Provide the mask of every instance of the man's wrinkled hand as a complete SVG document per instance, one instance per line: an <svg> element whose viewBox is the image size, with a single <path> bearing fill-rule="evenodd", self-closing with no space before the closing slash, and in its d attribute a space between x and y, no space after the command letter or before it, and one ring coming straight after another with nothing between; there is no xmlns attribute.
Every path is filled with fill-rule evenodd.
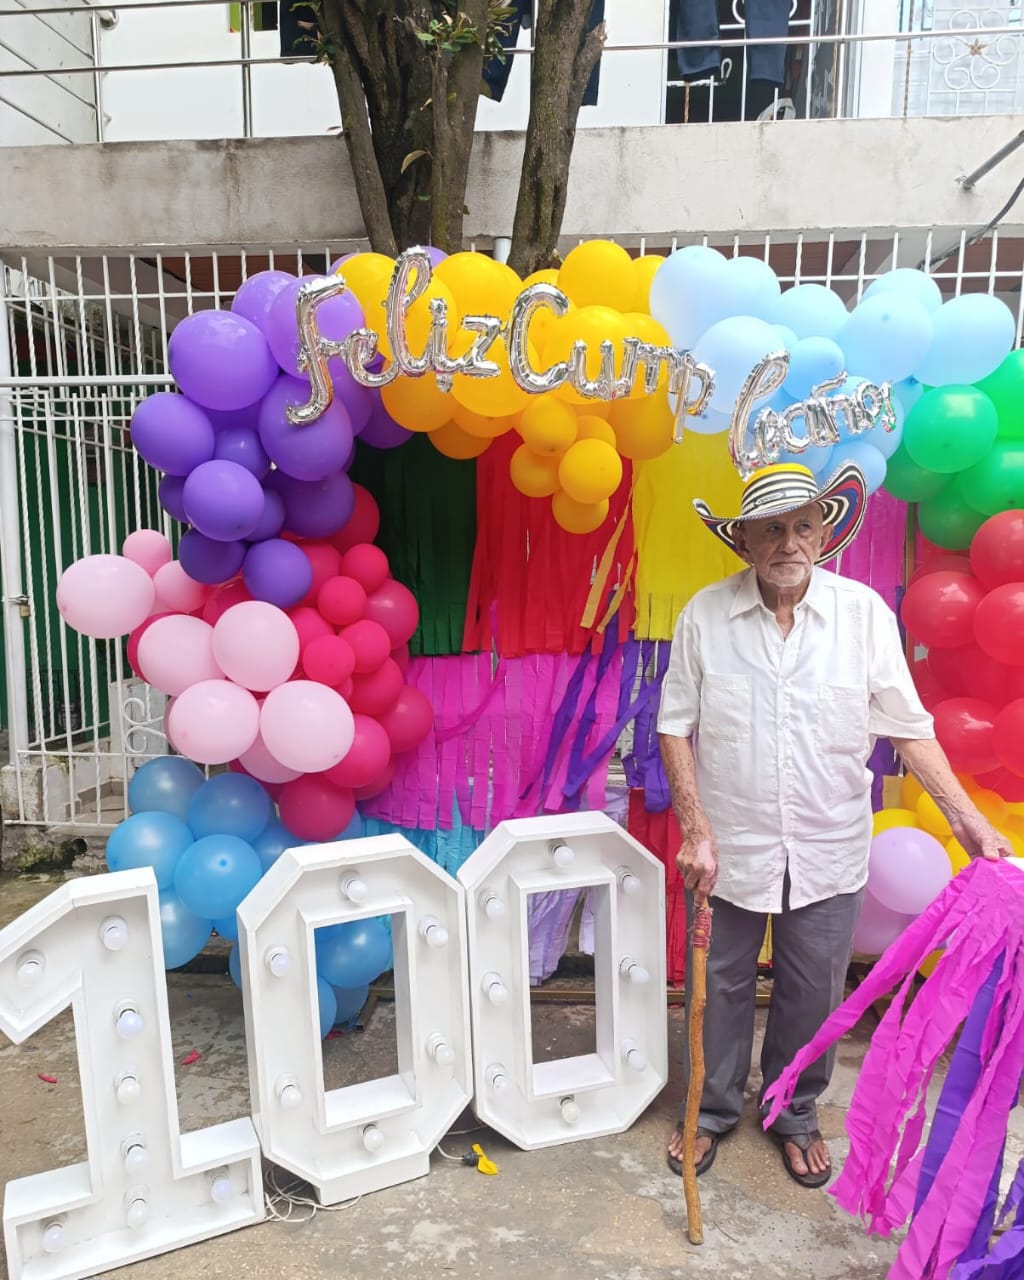
<svg viewBox="0 0 1024 1280"><path fill-rule="evenodd" d="M1015 852L1009 839L995 829L991 823L977 810L973 812L962 812L950 821L953 834L970 857L992 860L1015 856Z"/></svg>
<svg viewBox="0 0 1024 1280"><path fill-rule="evenodd" d="M698 897L708 898L712 894L718 877L718 859L717 848L711 834L684 841L677 856L677 866L683 879L685 888Z"/></svg>

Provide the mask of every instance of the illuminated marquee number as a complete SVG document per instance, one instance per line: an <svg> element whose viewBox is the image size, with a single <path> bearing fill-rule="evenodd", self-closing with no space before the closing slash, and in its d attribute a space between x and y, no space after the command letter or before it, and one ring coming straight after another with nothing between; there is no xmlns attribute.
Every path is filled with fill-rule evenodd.
<svg viewBox="0 0 1024 1280"><path fill-rule="evenodd" d="M179 1130L157 888L149 869L85 878L62 886L0 932L0 1030L19 1044L70 1005L73 1010L87 1149L85 1162L9 1182L4 1201L4 1234L11 1280L59 1280L89 1276L263 1220L264 1212L260 1155L253 1124L248 1117L183 1135Z"/></svg>
<svg viewBox="0 0 1024 1280"><path fill-rule="evenodd" d="M655 1097L667 1081L667 1048L664 874L662 865L604 814L588 813L507 821L494 830L460 869L458 878L467 890L476 1114L521 1148L530 1149L625 1131ZM528 912L530 895L560 889L590 889L595 907L596 1052L550 1062L535 1063L531 1021Z"/></svg>
<svg viewBox="0 0 1024 1280"><path fill-rule="evenodd" d="M471 1077L465 914L462 887L403 838L391 835L291 849L282 854L239 908L239 934L253 1115L266 1157L311 1183L323 1204L329 1204L428 1174L430 1152L471 1099ZM386 915L392 921L398 1073L326 1092L320 1039L314 934L319 927Z"/></svg>

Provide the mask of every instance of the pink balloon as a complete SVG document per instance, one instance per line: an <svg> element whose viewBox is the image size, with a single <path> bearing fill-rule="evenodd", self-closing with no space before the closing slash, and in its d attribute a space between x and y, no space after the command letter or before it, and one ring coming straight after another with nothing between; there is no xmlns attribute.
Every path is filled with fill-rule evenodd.
<svg viewBox="0 0 1024 1280"><path fill-rule="evenodd" d="M364 617L381 625L389 635L392 650L408 642L419 623L419 609L415 597L404 585L393 579L389 579L379 588L366 598Z"/></svg>
<svg viewBox="0 0 1024 1280"><path fill-rule="evenodd" d="M262 601L249 601L231 606L218 620L213 630L213 653L226 675L237 683L255 692L267 692L288 680L294 671L299 658L299 635L289 615L276 606Z"/></svg>
<svg viewBox="0 0 1024 1280"><path fill-rule="evenodd" d="M870 848L868 890L883 907L903 915L918 915L926 909L952 878L952 868L946 851L941 843L927 832L911 827L899 827L883 831L873 838Z"/></svg>
<svg viewBox="0 0 1024 1280"><path fill-rule="evenodd" d="M392 759L381 774L366 786L356 789L354 793L357 801L362 801L370 799L382 793L391 786L395 772L395 763Z"/></svg>
<svg viewBox="0 0 1024 1280"><path fill-rule="evenodd" d="M403 675L407 672L410 661L410 650L407 642L393 650L391 656L399 668Z"/></svg>
<svg viewBox="0 0 1024 1280"><path fill-rule="evenodd" d="M869 892L865 892L860 916L855 929L853 943L855 952L870 957L880 956L903 932L916 917L895 912L881 904Z"/></svg>
<svg viewBox="0 0 1024 1280"><path fill-rule="evenodd" d="M380 716L380 722L391 742L393 751L396 755L414 748L428 735L433 723L433 710L426 696L419 689L405 684L394 706Z"/></svg>
<svg viewBox="0 0 1024 1280"><path fill-rule="evenodd" d="M354 678L352 691L349 700L351 709L355 712L378 717L395 706L404 686L404 676L401 668L393 658L387 658L376 671Z"/></svg>
<svg viewBox="0 0 1024 1280"><path fill-rule="evenodd" d="M302 551L310 562L313 572L312 584L309 591L300 603L300 606L316 607L318 594L323 584L340 572L341 553L328 543L301 543Z"/></svg>
<svg viewBox="0 0 1024 1280"><path fill-rule="evenodd" d="M323 619L315 609L308 607L298 607L287 612L299 635L300 651L303 651L310 642L318 637L335 635L334 630L330 624Z"/></svg>
<svg viewBox="0 0 1024 1280"><path fill-rule="evenodd" d="M378 534L380 526L380 513L375 498L360 484L352 484L355 500L352 513L341 530L331 536L331 541L342 553L358 543L372 543Z"/></svg>
<svg viewBox="0 0 1024 1280"><path fill-rule="evenodd" d="M249 775L264 783L287 783L301 776L299 772L281 765L269 751L261 736L257 736L256 742L237 761Z"/></svg>
<svg viewBox="0 0 1024 1280"><path fill-rule="evenodd" d="M152 614L138 627L131 632L127 640L126 653L128 663L134 673L142 680L147 679L142 669L138 656L138 649L141 638L148 628L160 618L170 616L169 612L157 612Z"/></svg>
<svg viewBox="0 0 1024 1280"><path fill-rule="evenodd" d="M137 530L127 536L122 547L122 555L144 569L151 577L155 575L158 569L167 564L174 558L170 542L165 535L155 530Z"/></svg>
<svg viewBox="0 0 1024 1280"><path fill-rule="evenodd" d="M215 626L219 619L229 608L252 599L242 579L238 578L214 588L205 603L202 615L204 620Z"/></svg>
<svg viewBox="0 0 1024 1280"><path fill-rule="evenodd" d="M284 785L279 796L280 817L283 824L300 839L316 841L330 841L339 835L352 819L355 809L355 802L352 792L333 786L321 776L306 775Z"/></svg>
<svg viewBox="0 0 1024 1280"><path fill-rule="evenodd" d="M388 578L390 570L387 556L381 549L370 543L361 543L351 547L345 551L341 559L341 573L357 580L369 594L379 589Z"/></svg>
<svg viewBox="0 0 1024 1280"><path fill-rule="evenodd" d="M193 581L177 561L173 560L159 567L152 576L157 594L157 605L163 605L168 612L192 613L203 607L212 590L206 585Z"/></svg>
<svg viewBox="0 0 1024 1280"><path fill-rule="evenodd" d="M346 626L362 618L367 599L365 589L353 578L339 575L329 579L321 585L317 598L317 607L323 618L337 626Z"/></svg>
<svg viewBox="0 0 1024 1280"><path fill-rule="evenodd" d="M156 593L151 577L140 565L121 556L101 554L80 559L65 570L58 583L56 595L58 609L68 625L83 634L97 639L110 639L127 635L144 621L153 609Z"/></svg>
<svg viewBox="0 0 1024 1280"><path fill-rule="evenodd" d="M391 758L391 741L386 731L376 720L368 716L356 714L354 718L354 736L352 746L343 759L322 776L336 786L347 788L363 787L382 774Z"/></svg>
<svg viewBox="0 0 1024 1280"><path fill-rule="evenodd" d="M391 642L387 632L379 623L364 618L341 629L340 636L350 645L355 657L355 673L365 674L376 670L390 656Z"/></svg>
<svg viewBox="0 0 1024 1280"><path fill-rule="evenodd" d="M356 658L350 646L340 636L330 635L318 637L305 646L302 655L302 664L305 675L312 680L337 688L352 675Z"/></svg>
<svg viewBox="0 0 1024 1280"><path fill-rule="evenodd" d="M169 738L174 746L181 754L202 764L225 764L240 757L247 752L256 740L260 726L260 707L251 693L226 679L203 681L190 687L176 698L167 718Z"/></svg>
<svg viewBox="0 0 1024 1280"><path fill-rule="evenodd" d="M212 643L214 630L204 621L186 614L173 614L154 620L141 636L138 645L138 661L145 678L154 687L171 696L176 696L201 681L220 680L224 674L214 655Z"/></svg>
<svg viewBox="0 0 1024 1280"><path fill-rule="evenodd" d="M350 748L353 740L354 726L352 714L343 698L331 688L313 681L293 680L270 691L264 701L260 714L260 733L269 751L282 764L303 773L320 773L338 763Z"/></svg>

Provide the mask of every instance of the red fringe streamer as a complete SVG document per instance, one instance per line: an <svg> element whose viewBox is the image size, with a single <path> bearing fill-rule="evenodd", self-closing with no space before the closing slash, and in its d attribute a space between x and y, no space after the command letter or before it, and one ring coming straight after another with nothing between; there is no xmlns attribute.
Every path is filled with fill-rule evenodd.
<svg viewBox="0 0 1024 1280"><path fill-rule="evenodd" d="M644 790L631 789L626 830L666 866L666 953L668 982L675 986L683 985L685 977L686 949L686 915L683 883L677 869L675 859L682 842L679 826L671 809L649 814L644 807Z"/></svg>

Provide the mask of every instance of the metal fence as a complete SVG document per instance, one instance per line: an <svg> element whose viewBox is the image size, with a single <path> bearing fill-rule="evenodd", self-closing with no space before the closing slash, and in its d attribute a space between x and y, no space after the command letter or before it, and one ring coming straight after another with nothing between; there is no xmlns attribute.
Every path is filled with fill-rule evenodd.
<svg viewBox="0 0 1024 1280"><path fill-rule="evenodd" d="M0 716L10 755L0 774L6 822L103 828L124 817L127 782L140 763L169 749L163 730L164 699L132 676L122 643L88 641L62 625L54 594L61 570L81 555L118 550L127 532L140 527L161 528L173 538L176 530L158 506L157 477L132 450L128 430L132 409L142 398L170 382L165 370L167 339L178 319L199 309L227 306L242 279L271 265L294 271L323 268L352 244L200 254L163 250L150 256L82 255L7 262L0 273L0 572L3 594L2 640L6 679L0 699ZM723 251L764 257L785 284L814 281L833 287L853 304L873 277L892 267L926 265L949 297L964 291L995 292L1012 306L1020 334L1024 318L1024 235L998 232L976 245L965 231L950 245L923 231L917 236L802 237L789 243L767 235L753 243L717 244ZM676 245L649 242L646 252L667 252Z"/></svg>

